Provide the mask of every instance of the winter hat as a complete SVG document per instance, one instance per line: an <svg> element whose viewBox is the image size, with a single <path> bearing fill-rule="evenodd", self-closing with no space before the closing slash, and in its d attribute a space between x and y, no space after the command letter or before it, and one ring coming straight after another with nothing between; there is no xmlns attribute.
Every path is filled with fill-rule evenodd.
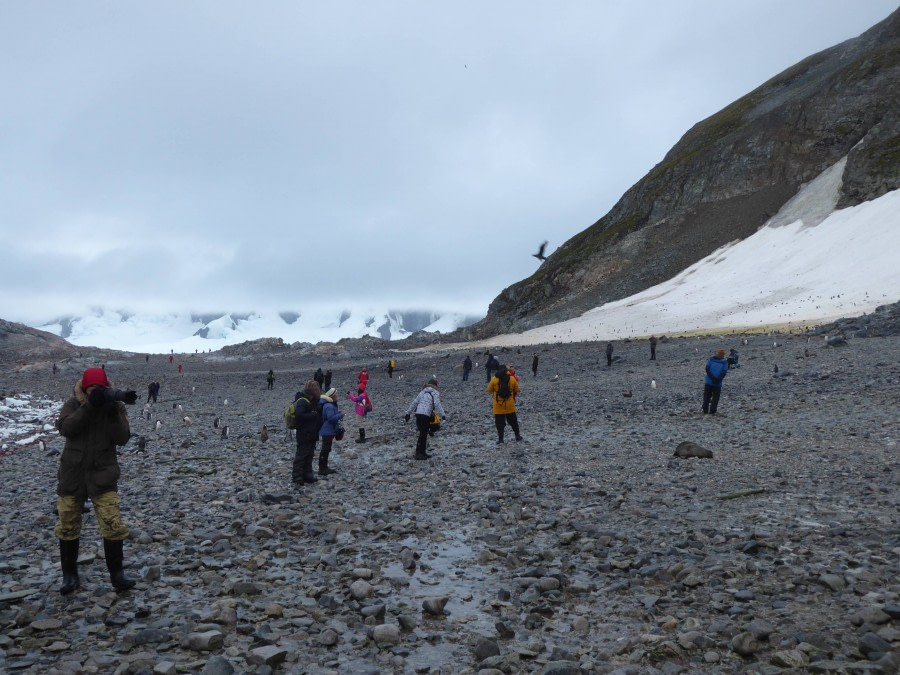
<svg viewBox="0 0 900 675"><path fill-rule="evenodd" d="M332 387L326 392L321 396L326 399L333 402L335 393L336 393L336 389Z"/></svg>
<svg viewBox="0 0 900 675"><path fill-rule="evenodd" d="M97 385L105 387L109 386L109 382L105 371L101 368L89 368L84 371L81 382L82 389L86 390L89 386Z"/></svg>
<svg viewBox="0 0 900 675"><path fill-rule="evenodd" d="M438 387L438 381L436 377L432 377L426 382L426 386Z"/></svg>
<svg viewBox="0 0 900 675"><path fill-rule="evenodd" d="M716 356L719 357L723 357L725 356L725 352L724 349L721 349L717 351Z"/></svg>

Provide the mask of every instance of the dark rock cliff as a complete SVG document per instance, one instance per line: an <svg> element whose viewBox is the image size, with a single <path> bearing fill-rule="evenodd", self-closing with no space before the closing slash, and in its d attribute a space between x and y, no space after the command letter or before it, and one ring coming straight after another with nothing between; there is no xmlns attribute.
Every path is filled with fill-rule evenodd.
<svg viewBox="0 0 900 675"><path fill-rule="evenodd" d="M608 214L561 246L532 276L505 289L491 304L486 319L460 332L467 339L524 330L571 318L601 304L626 297L670 278L724 244L750 236L805 184L846 156L839 209L873 199L900 187L900 14L900 10L860 36L805 59L689 130L656 167L625 193Z"/></svg>

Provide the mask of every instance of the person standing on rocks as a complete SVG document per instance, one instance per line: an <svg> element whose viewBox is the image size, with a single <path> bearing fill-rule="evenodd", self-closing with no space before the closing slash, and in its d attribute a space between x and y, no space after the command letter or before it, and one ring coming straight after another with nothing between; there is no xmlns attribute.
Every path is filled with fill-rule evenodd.
<svg viewBox="0 0 900 675"><path fill-rule="evenodd" d="M498 435L497 443L501 445L504 441L504 430L507 423L513 429L516 441L522 440L517 418L515 397L521 391L517 378L512 376L506 366L501 365L487 387L487 392L493 394L493 403L492 410Z"/></svg>
<svg viewBox="0 0 900 675"><path fill-rule="evenodd" d="M106 374L102 368L87 368L75 386L74 395L63 406L56 424L57 431L66 439L58 470L57 501L58 520L54 532L59 541L63 583L59 590L64 596L80 588L77 566L84 503L90 497L103 541L106 563L112 585L117 592L127 591L136 583L126 577L123 570L123 541L130 534L120 515L117 483L120 473L116 447L126 445L131 435L125 403L135 404L138 394L134 391L122 392L112 389Z"/></svg>
<svg viewBox="0 0 900 675"><path fill-rule="evenodd" d="M337 472L328 466L328 461L335 438L339 433L339 421L344 418L344 413L338 409L336 391L333 387L320 396L322 407L322 424L320 432L322 443L319 456L319 476L327 476Z"/></svg>
<svg viewBox="0 0 900 675"><path fill-rule="evenodd" d="M607 366L611 368L612 362L612 357L614 348L612 342L608 342L606 346L606 350L605 350L607 362Z"/></svg>
<svg viewBox="0 0 900 675"><path fill-rule="evenodd" d="M362 368L358 375L358 384L364 387L366 387L368 383L369 375L366 368Z"/></svg>
<svg viewBox="0 0 900 675"><path fill-rule="evenodd" d="M355 404L355 413L359 430L359 438L355 441L358 443L366 443L366 420L367 414L373 410L373 405L365 386L360 384L356 396L352 392L348 392L348 396Z"/></svg>
<svg viewBox="0 0 900 675"><path fill-rule="evenodd" d="M650 360L656 360L656 349L658 340L654 334L649 340L650 350Z"/></svg>
<svg viewBox="0 0 900 675"><path fill-rule="evenodd" d="M392 357L388 362L387 368L387 372L390 378L392 379L393 374L395 367L395 361Z"/></svg>
<svg viewBox="0 0 900 675"><path fill-rule="evenodd" d="M313 379L319 386L321 390L324 385L325 376L321 368L317 368L314 374Z"/></svg>
<svg viewBox="0 0 900 675"><path fill-rule="evenodd" d="M267 389L270 390L274 389L275 376L274 371L270 368L267 375Z"/></svg>
<svg viewBox="0 0 900 675"><path fill-rule="evenodd" d="M493 354L487 353L488 358L485 364L486 372L486 382L490 382L496 370L500 367L499 361Z"/></svg>
<svg viewBox="0 0 900 675"><path fill-rule="evenodd" d="M706 373L703 398L702 409L703 413L715 415L716 413L721 391L723 381L729 370L724 350L720 349L716 354L707 361L705 372Z"/></svg>
<svg viewBox="0 0 900 675"><path fill-rule="evenodd" d="M441 418L446 418L446 414L442 406L438 389L438 380L433 376L425 383L424 387L408 406L404 416L405 421L409 423L411 414L415 413L418 436L414 459L419 460L428 459L432 456L426 453L427 440L435 410Z"/></svg>
<svg viewBox="0 0 900 675"><path fill-rule="evenodd" d="M331 369L326 369L324 376L324 381L322 385L322 389L327 391L331 387L332 379L333 375Z"/></svg>
<svg viewBox="0 0 900 675"><path fill-rule="evenodd" d="M537 371L538 371L539 357L537 353L534 353L533 356L532 364L531 368L533 373L533 377L536 377Z"/></svg>
<svg viewBox="0 0 900 675"><path fill-rule="evenodd" d="M292 468L292 482L296 488L305 483L314 483L318 480L311 469L316 445L322 425L320 402L321 391L318 381L310 380L306 384L303 392L298 392L295 398L296 438L297 448Z"/></svg>
<svg viewBox="0 0 900 675"><path fill-rule="evenodd" d="M472 367L472 362L471 358L467 355L464 361L463 366L463 370L462 381L467 381Z"/></svg>

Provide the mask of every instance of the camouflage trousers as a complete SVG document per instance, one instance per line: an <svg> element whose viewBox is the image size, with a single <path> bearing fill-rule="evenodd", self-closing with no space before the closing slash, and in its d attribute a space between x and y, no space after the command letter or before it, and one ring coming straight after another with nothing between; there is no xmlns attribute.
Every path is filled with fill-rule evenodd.
<svg viewBox="0 0 900 675"><path fill-rule="evenodd" d="M111 491L91 498L100 533L104 539L117 540L122 540L128 537L129 532L122 520L119 507L119 496L117 492ZM58 522L54 530L56 537L62 540L74 540L80 537L82 526L82 511L85 500L72 496L59 496L57 500Z"/></svg>

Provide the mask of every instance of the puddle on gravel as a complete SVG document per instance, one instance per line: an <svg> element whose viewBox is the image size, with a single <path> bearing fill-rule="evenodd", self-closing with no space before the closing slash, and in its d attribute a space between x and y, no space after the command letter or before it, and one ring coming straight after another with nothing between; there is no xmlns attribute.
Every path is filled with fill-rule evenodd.
<svg viewBox="0 0 900 675"><path fill-rule="evenodd" d="M493 585L476 559L477 555L467 540L465 531L443 531L444 541L423 540L413 535L394 544L391 552L397 562L381 567L381 576L395 588L391 604L401 604L418 619L417 633L427 635L443 635L450 639L434 642L424 639L414 643L403 643L409 650L406 660L410 670L441 669L447 662L456 661L471 650L467 637L473 634L488 636L494 632L495 617L484 609L494 596ZM443 617L432 617L423 613L422 604L426 598L445 596L449 598ZM415 569L404 569L399 554L405 547L419 554Z"/></svg>

